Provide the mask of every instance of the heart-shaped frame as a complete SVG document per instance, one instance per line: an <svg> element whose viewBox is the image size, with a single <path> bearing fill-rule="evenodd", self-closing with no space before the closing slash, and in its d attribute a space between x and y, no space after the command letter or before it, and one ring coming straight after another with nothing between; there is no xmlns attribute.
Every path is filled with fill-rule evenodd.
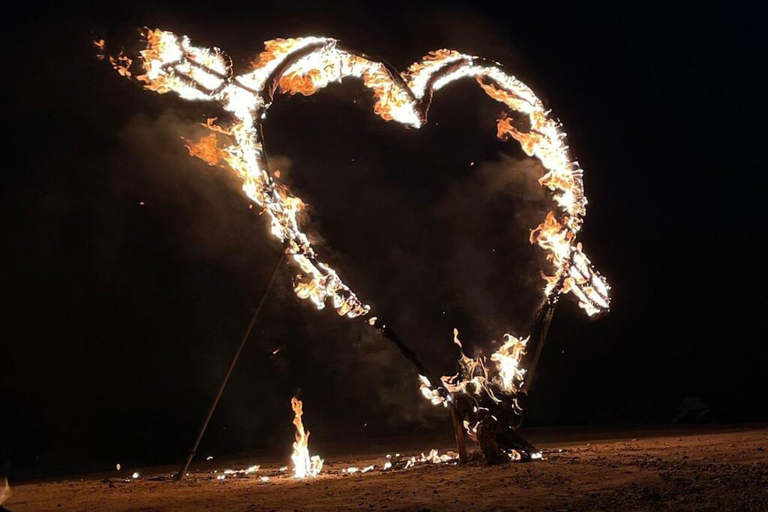
<svg viewBox="0 0 768 512"><path fill-rule="evenodd" d="M368 315L371 308L362 302L330 266L320 260L297 218L305 204L269 171L261 124L277 93L310 95L332 82L348 77L358 78L375 96L374 112L385 120L417 128L425 123L433 94L459 78L474 77L487 94L519 116L497 119L497 137L517 140L527 155L537 157L547 171L538 182L550 191L557 206L530 234L530 241L544 249L555 271L545 278L544 300L531 333L537 344L526 365L521 362L528 342L505 333L503 346L489 358L496 366L491 368L484 359L471 359L461 354L459 375L441 378L442 385L436 388L413 353L380 321L373 317L368 322L384 331L417 366L422 374L422 391L433 403L456 404L459 396L481 395L495 404L507 403L515 419L522 413L521 392L527 391L526 369L535 364L554 308L561 294L572 292L589 316L609 309L609 286L594 269L575 237L581 228L587 202L583 191L582 170L569 155L564 133L533 91L497 63L449 50L432 52L401 74L383 62L350 49L335 39L314 37L268 41L249 72L235 76L232 63L222 51L194 46L187 37L160 30L145 30L147 46L141 53L143 74L135 77L157 93L174 92L188 100L218 101L234 120L224 128L210 119L207 128L230 137L233 143L220 147L216 133L188 146L191 153L214 165L227 164L243 181L243 191L269 216L272 234L285 244L285 249L300 269L295 278L295 292L301 299L308 299L321 310L329 301L340 315L352 318ZM131 59L122 55L109 61L123 76L131 76ZM482 419L464 424L472 437L483 423Z"/></svg>

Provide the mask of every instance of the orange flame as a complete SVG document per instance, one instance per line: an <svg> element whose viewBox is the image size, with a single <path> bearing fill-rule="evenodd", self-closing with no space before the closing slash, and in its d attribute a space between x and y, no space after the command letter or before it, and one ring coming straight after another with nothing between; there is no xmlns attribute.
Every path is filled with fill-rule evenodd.
<svg viewBox="0 0 768 512"><path fill-rule="evenodd" d="M302 408L302 402L294 396L291 401L292 409L295 415L293 423L296 428L295 442L293 444L293 451L292 458L294 469L294 477L301 479L308 477L314 477L318 475L322 469L324 461L318 456L310 456L308 448L308 444L310 433L304 429L302 418L303 413Z"/></svg>
<svg viewBox="0 0 768 512"><path fill-rule="evenodd" d="M218 141L215 133L211 133L210 135L202 138L196 143L187 141L186 146L191 156L197 157L211 166L218 166L221 162L226 160L227 156L227 152L218 147Z"/></svg>

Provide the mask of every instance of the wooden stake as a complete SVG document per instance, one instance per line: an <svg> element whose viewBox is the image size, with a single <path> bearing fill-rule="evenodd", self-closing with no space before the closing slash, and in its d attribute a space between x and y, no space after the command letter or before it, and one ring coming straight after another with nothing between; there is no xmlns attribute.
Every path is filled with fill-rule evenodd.
<svg viewBox="0 0 768 512"><path fill-rule="evenodd" d="M450 410L459 457L460 464L467 464L466 438L461 418L453 403L449 408Z"/></svg>

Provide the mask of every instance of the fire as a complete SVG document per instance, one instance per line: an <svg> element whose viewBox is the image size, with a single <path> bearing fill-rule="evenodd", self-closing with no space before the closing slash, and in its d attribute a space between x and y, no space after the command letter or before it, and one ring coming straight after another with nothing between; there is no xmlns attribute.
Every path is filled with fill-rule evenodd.
<svg viewBox="0 0 768 512"><path fill-rule="evenodd" d="M433 52L401 74L396 74L384 64L351 52L334 39L311 37L269 41L249 72L236 76L232 73L230 61L222 51L193 46L189 38L158 29L145 31L147 46L141 53L142 74L136 77L149 89L160 93L175 92L185 99L220 102L233 118L230 126L223 128L210 122L205 126L230 137L224 148L218 148L219 140L209 136L198 143L188 145L191 153L212 165L227 164L242 180L245 194L266 212L272 224L272 234L285 243L299 269L295 291L299 297L309 300L320 309L330 302L341 316L355 317L367 314L370 308L359 300L333 269L319 260L307 235L301 230L298 214L303 203L269 173L258 124L271 104L274 92L310 95L329 84L347 77L357 77L376 99L374 110L382 118L418 128L425 120L432 93L462 77L474 77L489 96L528 119L530 130L523 132L513 126L512 117L504 116L498 123L498 137L516 139L527 154L539 158L547 170L539 183L552 191L562 213L551 212L537 229L536 243L549 252L554 272L546 278L545 295L572 291L588 314L593 314L608 309L608 286L574 242L587 206L578 162L571 160L558 122L550 118L542 103L530 89L496 64L451 50ZM119 73L130 78L131 59L122 55L109 61ZM102 52L106 44L100 40L95 43Z"/></svg>
<svg viewBox="0 0 768 512"><path fill-rule="evenodd" d="M525 374L525 370L520 365L528 339L519 339L510 334L504 334L504 344L489 357L494 366L488 365L488 359L484 357L471 358L466 356L463 352L458 330L454 328L454 343L460 348L460 355L459 362L460 372L453 376L445 376L441 379L443 387L449 394L440 393L432 384L426 376L420 375L422 395L436 405L441 404L447 407L455 394L465 394L478 396L484 393L494 401L498 403L502 401L497 395L502 392L508 395L513 395L521 389Z"/></svg>
<svg viewBox="0 0 768 512"><path fill-rule="evenodd" d="M352 51L333 38L313 37L271 40L246 73L235 75L231 60L219 49L194 46L188 37L166 31L145 29L146 48L140 52L140 72L131 71L133 60L121 54L108 60L119 74L140 81L146 89L161 93L173 92L187 100L219 102L230 118L221 126L211 119L204 125L215 133L187 146L191 154L212 165L226 166L241 179L244 193L269 218L272 236L282 242L296 267L294 293L321 310L330 304L340 316L352 318L368 315L370 307L360 300L334 269L322 261L300 224L305 205L268 167L260 125L277 93L311 95L329 84L349 77L360 80L375 98L374 112L383 119L417 129L426 122L432 95L450 83L463 78L474 78L487 95L507 108L509 112L496 121L498 139L516 141L527 155L537 158L545 169L539 185L550 191L557 206L531 232L530 241L545 251L552 269L542 273L544 302L553 305L561 294L571 293L588 316L609 310L609 285L595 269L577 239L587 208L580 165L570 155L560 123L552 117L536 94L499 64L452 50L435 50L400 74L382 62ZM514 409L520 409L516 397L525 379L525 368L520 367L528 339L506 334L500 348L488 358L469 358L461 352L458 375L442 378L440 385L421 375L422 394L433 403L447 405L455 400L453 394L487 395L493 402L510 401ZM313 472L301 423L301 403L295 399L297 439L294 463L297 478ZM101 39L95 43L103 57L106 44ZM470 438L477 429L477 423L467 425ZM485 414L479 405L474 412ZM369 323L379 326L374 316ZM461 347L457 333L454 341Z"/></svg>
<svg viewBox="0 0 768 512"><path fill-rule="evenodd" d="M293 451L292 458L294 470L294 478L302 479L308 477L315 477L321 472L324 461L318 455L310 456L308 448L309 435L309 431L305 431L302 420L302 402L294 396L291 401L291 405L295 416L293 422L296 428L295 442L293 444Z"/></svg>

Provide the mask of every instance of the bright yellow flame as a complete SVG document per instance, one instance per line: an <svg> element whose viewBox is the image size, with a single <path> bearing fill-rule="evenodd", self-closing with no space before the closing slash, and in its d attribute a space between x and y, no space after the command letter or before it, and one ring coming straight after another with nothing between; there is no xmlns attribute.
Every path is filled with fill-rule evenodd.
<svg viewBox="0 0 768 512"><path fill-rule="evenodd" d="M525 350L528 339L519 339L509 334L505 334L505 343L489 358L495 363L498 376L500 380L500 386L506 393L516 393L519 389L519 384L523 381L525 374L525 370L520 367L520 363Z"/></svg>
<svg viewBox="0 0 768 512"><path fill-rule="evenodd" d="M291 401L291 405L295 416L293 422L296 428L295 442L293 444L293 450L292 459L294 470L294 477L300 479L317 476L321 472L324 460L317 456L310 456L308 448L309 435L309 431L305 431L302 420L302 402L294 396Z"/></svg>

